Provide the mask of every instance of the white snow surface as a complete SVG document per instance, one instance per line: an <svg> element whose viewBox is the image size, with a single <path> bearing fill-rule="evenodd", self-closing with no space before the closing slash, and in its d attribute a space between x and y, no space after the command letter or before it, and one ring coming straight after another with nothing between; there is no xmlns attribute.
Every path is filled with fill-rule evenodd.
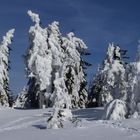
<svg viewBox="0 0 140 140"><path fill-rule="evenodd" d="M26 140L24 139L31 140L46 140L44 139L51 140L99 140L139 140L140 136L140 118L134 119L129 119L120 121L116 121L110 120L111 121L101 120L97 120L101 118L103 110L102 108L92 108L90 109L73 110L73 114L78 117L81 121L81 125L78 126L80 127L70 127L63 129L46 129L47 124L46 121L52 112L52 109L29 110L7 109L0 110L0 139L3 140Z"/></svg>

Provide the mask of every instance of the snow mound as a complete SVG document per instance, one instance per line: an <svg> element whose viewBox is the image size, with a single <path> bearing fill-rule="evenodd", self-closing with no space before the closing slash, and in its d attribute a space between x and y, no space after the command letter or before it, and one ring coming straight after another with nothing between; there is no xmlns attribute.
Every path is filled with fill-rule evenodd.
<svg viewBox="0 0 140 140"><path fill-rule="evenodd" d="M49 129L53 129L64 128L65 127L65 123L71 122L70 121L72 118L72 114L70 110L68 109L63 109L55 108L54 113L48 120L47 128Z"/></svg>
<svg viewBox="0 0 140 140"><path fill-rule="evenodd" d="M127 110L126 103L123 101L116 99L112 101L106 105L104 110L103 119L108 120L120 120L125 119L125 118L127 114Z"/></svg>

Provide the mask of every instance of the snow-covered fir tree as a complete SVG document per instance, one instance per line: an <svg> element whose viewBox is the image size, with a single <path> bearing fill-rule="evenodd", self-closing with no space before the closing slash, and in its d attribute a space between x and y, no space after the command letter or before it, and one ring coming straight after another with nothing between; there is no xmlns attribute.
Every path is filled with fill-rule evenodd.
<svg viewBox="0 0 140 140"><path fill-rule="evenodd" d="M36 14L31 12L32 11L28 11L28 15L30 16L32 20L35 24L34 26L30 27L29 34L29 39L30 47L26 56L27 74L29 79L28 86L28 99L26 105L29 107L38 108L42 108L44 104L47 108L49 105L49 98L52 91L52 80L51 82L52 75L51 77L52 69L52 53L46 40L47 40L48 34L47 29L44 29L40 27L40 22L39 15Z"/></svg>
<svg viewBox="0 0 140 140"><path fill-rule="evenodd" d="M27 95L27 90L28 89L24 88L23 89L17 96L15 100L15 103L13 105L14 108L25 108L26 107L25 104L26 106L27 97L28 93Z"/></svg>
<svg viewBox="0 0 140 140"><path fill-rule="evenodd" d="M139 115L140 113L140 44L138 47L136 62L134 62L130 63L128 67L127 68L127 73L128 89L127 88L128 95L128 101L127 99L128 107L129 115L131 116L138 117L135 115Z"/></svg>
<svg viewBox="0 0 140 140"><path fill-rule="evenodd" d="M63 63L61 68L59 68L59 72L57 72L55 73L54 88L53 96L54 102L54 111L52 115L48 120L48 124L47 128L51 128L55 129L59 128L63 128L64 126L65 121L71 121L72 117L72 114L70 109L71 107L71 99L69 95L68 96L68 92L67 87L66 87L64 78L66 66L68 65L66 60L66 62Z"/></svg>
<svg viewBox="0 0 140 140"><path fill-rule="evenodd" d="M82 60L80 52L81 49L86 49L87 47L83 41L79 38L75 37L74 32L73 34L72 32L68 34L66 38L63 38L63 46L64 46L66 50L65 49L67 60L69 61L69 65L66 67L66 71L65 80L66 86L68 90L69 96L70 94L71 100L72 108L85 108L86 102L87 102L87 98L86 81L84 71L83 72Z"/></svg>
<svg viewBox="0 0 140 140"><path fill-rule="evenodd" d="M0 45L0 106L7 107L9 106L9 67L10 69L9 64L9 56L10 50L9 45L11 44L14 32L14 29L10 29L12 30L9 30L3 38L3 40L1 44Z"/></svg>
<svg viewBox="0 0 140 140"><path fill-rule="evenodd" d="M90 95L90 104L94 104L97 106L101 106L106 104L107 103L108 103L114 99L119 99L125 101L127 98L127 84L125 76L125 64L122 59L122 56L120 47L111 43L113 44L109 44L108 50L107 52L107 56L103 63L103 65L100 69L99 73L96 75L92 89Z"/></svg>
<svg viewBox="0 0 140 140"><path fill-rule="evenodd" d="M55 21L46 28L44 29L40 26L40 22L39 15L35 14L28 10L28 14L31 18L33 22L35 22L34 26L30 27L29 34L29 39L30 47L26 56L27 74L29 79L28 86L28 99L26 105L30 107L41 108L43 104L47 107L49 106L53 106L55 104L54 95L55 86L54 85L56 74L60 72L59 70L63 67L63 63L67 63L66 69L64 71L64 79L68 93L68 94L71 98L72 106L70 107L74 108L78 108L80 107L84 108L87 100L87 96L86 85L85 75L83 71L82 61L80 53L80 50L85 49L87 48L84 42L80 39L75 37L73 33L69 33L66 37L62 37L62 36L59 29L59 23Z"/></svg>
<svg viewBox="0 0 140 140"><path fill-rule="evenodd" d="M78 38L75 37L73 33L69 33L65 39L63 36L62 44L64 51L65 55L63 54L60 56L64 56L63 59L59 60L57 63L57 73L55 70L54 90L53 94L52 95L52 100L54 104L54 112L52 116L48 119L48 128L57 128L64 127L65 120L66 121L71 121L72 119L72 114L70 110L70 108L76 108L80 107L84 108L85 106L87 95L87 93L85 89L84 88L86 87L81 87L83 82L85 82L83 70L81 63L81 59L80 54L78 51L79 48L84 49L87 47L86 46L82 40Z"/></svg>
<svg viewBox="0 0 140 140"><path fill-rule="evenodd" d="M82 61L81 56L79 51L82 49L86 49L87 48L83 41L80 39L75 37L73 33L70 33L66 36L68 37L62 37L58 27L59 23L57 22L53 22L48 28L48 43L52 53L52 68L53 66L52 73L52 80L54 80L55 74L57 72L64 62L68 61L67 66L65 70L65 76L64 74L66 86L68 90L69 95L71 96L72 108L77 108L81 107L84 108L86 103L87 99L86 82L85 77L81 63ZM52 100L52 104L54 104L54 103Z"/></svg>
<svg viewBox="0 0 140 140"><path fill-rule="evenodd" d="M92 81L93 83L92 82L89 90L88 103L88 107L96 107L101 106L99 103L99 95L101 91L104 84L105 84L104 81L102 73L99 71L98 71L96 75L94 77Z"/></svg>
<svg viewBox="0 0 140 140"><path fill-rule="evenodd" d="M53 23L49 25L47 29L48 33L48 35L47 42L50 50L52 54L52 70L51 75L52 79L51 77L52 88L52 92L50 100L51 102L51 106L54 106L55 102L53 99L54 99L54 94L53 96L55 88L54 83L56 77L56 73L60 73L60 69L61 69L63 62L64 64L65 55L64 50L62 46L62 38L61 34L59 30L59 23L55 21Z"/></svg>
<svg viewBox="0 0 140 140"><path fill-rule="evenodd" d="M103 119L108 120L121 120L126 118L128 114L128 112L127 103L124 101L117 99L115 99L113 100L106 105L104 111L103 115Z"/></svg>

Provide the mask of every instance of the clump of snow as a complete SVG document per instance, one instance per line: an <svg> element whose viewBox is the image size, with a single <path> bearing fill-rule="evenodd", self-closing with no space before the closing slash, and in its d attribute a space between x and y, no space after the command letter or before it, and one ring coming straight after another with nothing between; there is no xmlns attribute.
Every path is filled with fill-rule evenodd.
<svg viewBox="0 0 140 140"><path fill-rule="evenodd" d="M30 10L27 11L29 12L27 12L30 17L31 17L32 21L36 23L37 24L41 23L40 22L40 20L39 15L34 13Z"/></svg>
<svg viewBox="0 0 140 140"><path fill-rule="evenodd" d="M127 107L125 102L117 99L116 99L112 101L106 105L104 110L103 119L110 120L121 120L126 118L127 112L128 112Z"/></svg>
<svg viewBox="0 0 140 140"><path fill-rule="evenodd" d="M55 108L54 113L48 120L47 123L48 121L47 126L47 128L50 129L55 129L67 127L65 125L66 122L70 122L72 118L72 114L70 110L69 109L65 109Z"/></svg>

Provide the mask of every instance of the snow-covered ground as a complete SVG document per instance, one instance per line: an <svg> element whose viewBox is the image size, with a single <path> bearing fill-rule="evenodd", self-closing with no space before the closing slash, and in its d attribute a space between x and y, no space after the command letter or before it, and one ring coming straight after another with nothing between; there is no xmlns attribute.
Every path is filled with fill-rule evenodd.
<svg viewBox="0 0 140 140"><path fill-rule="evenodd" d="M103 112L102 108L96 108L92 109L89 109L75 110L74 109L73 114L82 120L79 127L75 128L69 127L71 128L59 129L46 129L46 125L47 125L46 121L48 117L49 117L51 113L51 109L30 110L10 109L6 109L0 110L0 140L47 140L100 140L139 140L140 138L140 118L138 119L131 119L120 121L107 121L99 120L97 119L101 119L102 113Z"/></svg>

